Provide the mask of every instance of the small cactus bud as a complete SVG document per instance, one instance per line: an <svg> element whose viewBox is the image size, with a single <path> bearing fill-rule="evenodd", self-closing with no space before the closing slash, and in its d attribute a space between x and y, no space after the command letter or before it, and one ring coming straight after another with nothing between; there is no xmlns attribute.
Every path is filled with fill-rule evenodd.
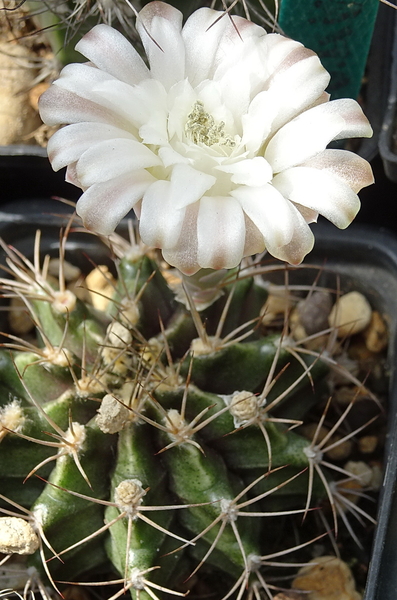
<svg viewBox="0 0 397 600"><path fill-rule="evenodd" d="M147 494L143 488L141 481L137 479L129 479L121 482L115 489L115 501L119 508L124 511L129 515L134 516L142 502L142 498Z"/></svg>
<svg viewBox="0 0 397 600"><path fill-rule="evenodd" d="M256 396L250 392L244 391L236 392L232 397L230 403L230 411L234 418L240 425L245 422L249 420L254 418L257 414L258 410L258 400Z"/></svg>

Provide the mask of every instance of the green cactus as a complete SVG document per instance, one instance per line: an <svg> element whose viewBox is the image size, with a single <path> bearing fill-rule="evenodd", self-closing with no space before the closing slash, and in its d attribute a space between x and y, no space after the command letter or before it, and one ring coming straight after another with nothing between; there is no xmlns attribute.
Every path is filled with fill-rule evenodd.
<svg viewBox="0 0 397 600"><path fill-rule="evenodd" d="M287 312L303 295L290 291L290 305L280 325L262 310L267 296L264 265L252 264L247 272L232 272L214 286L212 303L199 313L192 294L186 306L176 300L173 274L152 250L114 234L108 240L118 279L106 309L101 312L66 289L62 268L57 286L48 276L48 256L40 265L38 233L33 262L3 242L9 275L1 280L2 296L22 298L38 334L35 343L7 333L0 356L0 513L0 551L8 555L25 554L26 582L45 596L49 581L60 594L66 582L101 586L112 600L129 590L134 599L148 600L169 594L183 595L190 589L212 590L216 598L239 597L262 589L269 597L277 587L277 560L284 560L286 566L311 559L310 542L326 535L327 526L319 526L319 514L331 505L329 529L338 529L338 513L356 538L344 509L350 503L355 516L373 519L344 494L344 484L358 481L340 462L327 458L326 451L351 439L364 428L346 424L355 399L336 417L327 403L329 374L335 366L360 393L372 394L338 363L330 347L340 347L332 328L326 334L327 351L314 350L293 341L286 324ZM65 263L65 233L60 246L60 264ZM309 440L302 423L316 424ZM319 437L322 423L331 423L327 436ZM113 582L116 586L109 595L104 586ZM279 285L276 290L285 296L289 289Z"/></svg>

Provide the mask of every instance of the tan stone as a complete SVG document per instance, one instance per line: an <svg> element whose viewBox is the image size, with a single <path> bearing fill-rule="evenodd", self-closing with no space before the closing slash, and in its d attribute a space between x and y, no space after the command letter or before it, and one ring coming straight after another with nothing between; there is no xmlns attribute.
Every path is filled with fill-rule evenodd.
<svg viewBox="0 0 397 600"><path fill-rule="evenodd" d="M10 299L10 309L8 313L8 321L13 333L17 335L23 336L30 332L33 328L34 324L31 316L24 301L19 297L15 297Z"/></svg>
<svg viewBox="0 0 397 600"><path fill-rule="evenodd" d="M373 310L370 323L363 333L364 338L367 349L371 352L378 353L385 349L387 345L388 341L388 330L386 325L379 312Z"/></svg>
<svg viewBox="0 0 397 600"><path fill-rule="evenodd" d="M303 590L309 593L305 596L308 600L361 600L361 596L355 589L355 584L352 573L346 563L336 557L330 556L323 556L312 560L309 564L300 569L298 575L293 582L292 587L296 590Z"/></svg>
<svg viewBox="0 0 397 600"><path fill-rule="evenodd" d="M358 447L360 452L364 454L370 454L374 452L376 448L378 443L378 439L377 436L372 435L368 435L366 436L362 436L358 441Z"/></svg>
<svg viewBox="0 0 397 600"><path fill-rule="evenodd" d="M280 315L289 310L291 302L289 298L284 295L269 294L267 299L260 312L262 318L261 322L265 325L269 324L273 321Z"/></svg>
<svg viewBox="0 0 397 600"><path fill-rule="evenodd" d="M106 265L101 265L92 270L86 277L85 284L90 293L91 301L94 307L99 310L105 311L114 293L115 286L113 276Z"/></svg>
<svg viewBox="0 0 397 600"><path fill-rule="evenodd" d="M329 326L337 328L337 337L347 337L358 333L364 330L369 324L371 320L372 312L371 306L365 297L358 292L354 291L341 296L334 305L329 316Z"/></svg>

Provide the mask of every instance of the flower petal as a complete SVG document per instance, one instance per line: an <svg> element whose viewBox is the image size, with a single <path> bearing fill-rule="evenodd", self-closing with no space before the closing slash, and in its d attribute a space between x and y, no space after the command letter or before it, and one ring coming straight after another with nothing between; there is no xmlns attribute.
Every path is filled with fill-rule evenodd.
<svg viewBox="0 0 397 600"><path fill-rule="evenodd" d="M96 183L106 181L130 171L150 167L161 164L159 158L148 148L139 142L128 139L113 139L101 142L91 147L83 153L77 164L77 172L79 180L84 187L88 187Z"/></svg>
<svg viewBox="0 0 397 600"><path fill-rule="evenodd" d="M276 173L293 166L297 165L322 152L330 141L347 137L368 137L372 136L372 130L358 103L350 99L340 99L319 105L304 112L281 128L270 141L265 152L265 157L269 162Z"/></svg>
<svg viewBox="0 0 397 600"><path fill-rule="evenodd" d="M239 202L229 197L203 197L200 202L197 223L198 248L197 261L202 268L210 268L215 269L232 268L238 265L243 256L245 237L244 217Z"/></svg>
<svg viewBox="0 0 397 600"><path fill-rule="evenodd" d="M313 249L314 243L314 235L304 219L296 208L294 234L289 243L284 246L278 247L267 246L267 248L271 255L290 264L295 265L300 264L308 253Z"/></svg>
<svg viewBox="0 0 397 600"><path fill-rule="evenodd" d="M374 178L370 164L366 160L350 151L335 149L327 149L305 162L301 165L321 169L325 169L336 176L340 178L348 184L353 191L357 193L363 188L374 183Z"/></svg>
<svg viewBox="0 0 397 600"><path fill-rule="evenodd" d="M173 199L173 204L176 209L184 208L188 205L193 203L200 199L216 182L216 178L212 175L207 174L199 171L186 164L178 164L173 167L171 178L171 195Z"/></svg>
<svg viewBox="0 0 397 600"><path fill-rule="evenodd" d="M246 236L244 249L243 253L243 257L250 256L261 253L265 250L265 244L264 239L258 228L256 227L248 216L244 212L245 226Z"/></svg>
<svg viewBox="0 0 397 600"><path fill-rule="evenodd" d="M261 36L265 35L264 29L238 16L232 16L207 8L201 8L194 12L185 23L182 33L186 49L186 73L190 82L194 86L207 79L213 78L216 68L231 55L231 52L235 47L237 54L242 50L244 41L252 35ZM236 62L233 57L231 64Z"/></svg>
<svg viewBox="0 0 397 600"><path fill-rule="evenodd" d="M277 107L277 114L272 123L272 131L275 131L303 111L307 109L321 96L328 84L330 79L329 73L324 69L317 55L305 48L301 47L296 49L284 62L278 71L275 72L268 85L269 94L272 98ZM293 62L295 56L298 58L297 62ZM293 63L288 65L288 59Z"/></svg>
<svg viewBox="0 0 397 600"><path fill-rule="evenodd" d="M203 102L205 111L209 113L214 119L217 124L222 120L225 125L225 134L235 134L235 115L226 107L219 82L215 82L211 80L206 80L196 87L196 92L199 100ZM237 123L241 120L238 117Z"/></svg>
<svg viewBox="0 0 397 600"><path fill-rule="evenodd" d="M228 54L224 56L214 74L214 81L218 83L223 97L223 101L227 107L232 113L237 122L241 120L241 115L245 114L254 95L262 88L267 76L266 65L266 44L258 42L257 36L250 37L236 41L235 46L228 50ZM265 38L262 30L261 36L264 40ZM255 28L252 33L257 31Z"/></svg>
<svg viewBox="0 0 397 600"><path fill-rule="evenodd" d="M267 248L284 246L290 242L293 235L294 227L294 216L291 210L291 203L286 200L276 189L269 184L259 187L240 187L230 193L238 200L243 210L262 234Z"/></svg>
<svg viewBox="0 0 397 600"><path fill-rule="evenodd" d="M116 138L135 139L133 135L126 130L106 124L89 122L91 123L78 123L72 124L56 132L48 141L47 150L48 156L52 164L52 168L57 171L72 162L76 162L87 149L99 142Z"/></svg>
<svg viewBox="0 0 397 600"><path fill-rule="evenodd" d="M102 235L110 235L114 230L120 221L133 207L142 197L147 189L155 180L146 170L139 170L132 173L127 173L110 180L92 185L80 198L77 203L76 208L77 214L81 217L86 228Z"/></svg>
<svg viewBox="0 0 397 600"><path fill-rule="evenodd" d="M173 201L171 182L168 181L158 180L150 186L144 196L141 207L140 222L140 234L143 242L147 245L164 249L173 248L176 244L180 235L185 213L185 208L176 210Z"/></svg>
<svg viewBox="0 0 397 600"><path fill-rule="evenodd" d="M158 154L162 161L164 167L167 167L182 163L185 164L189 164L189 159L185 156L176 150L170 145L159 147Z"/></svg>
<svg viewBox="0 0 397 600"><path fill-rule="evenodd" d="M54 83L54 85L74 93L81 97L91 101L97 102L98 99L93 90L94 86L109 81L113 83L117 82L118 80L101 70L96 68L92 65L79 63L66 65L62 70L59 77ZM101 104L99 97L99 104Z"/></svg>
<svg viewBox="0 0 397 600"><path fill-rule="evenodd" d="M84 122L92 122L107 123L121 128L126 123L110 110L93 102L84 99L73 93L52 84L41 96L39 102L39 109L41 118L46 124L50 126Z"/></svg>
<svg viewBox="0 0 397 600"><path fill-rule="evenodd" d="M178 268L183 273L187 275L193 275L201 268L197 261L197 252L198 248L197 233L197 217L199 206L198 202L187 207L181 229L181 233L174 247L169 249L163 249L162 252L164 258L169 264Z"/></svg>
<svg viewBox="0 0 397 600"><path fill-rule="evenodd" d="M81 188L82 187L78 179L77 174L76 168L77 164L76 162L69 164L66 170L65 179L66 182Z"/></svg>
<svg viewBox="0 0 397 600"><path fill-rule="evenodd" d="M262 91L254 97L250 105L246 114L242 115L242 127L243 131L242 138L242 142L252 154L258 151L266 140L272 128L272 124L278 112L278 107L272 95L267 91Z"/></svg>
<svg viewBox="0 0 397 600"><path fill-rule="evenodd" d="M132 85L138 83L142 80L150 77L149 71L141 57L135 49L122 34L115 29L104 24L98 24L81 39L77 44L75 49L86 57L100 69L123 81Z"/></svg>
<svg viewBox="0 0 397 600"><path fill-rule="evenodd" d="M167 125L167 98L165 90L162 84L155 80L149 79L133 87L119 81L105 82L96 86L93 91L100 102L127 122L126 128L136 127L145 143L163 144L168 142ZM153 135L157 133L155 140L153 142Z"/></svg>
<svg viewBox="0 0 397 600"><path fill-rule="evenodd" d="M185 44L186 58L186 74L192 86L196 86L201 82L207 79L210 79L213 73L213 66L217 49L224 39L228 19L221 19L215 23L219 13L209 8L201 8L193 13L187 20L183 28L182 35Z"/></svg>
<svg viewBox="0 0 397 600"><path fill-rule="evenodd" d="M275 72L282 71L287 66L292 64L295 60L303 47L301 43L286 37L278 33L271 33L266 36L266 50L267 48L266 66L269 76L272 76ZM266 81L266 88L267 90L269 81Z"/></svg>
<svg viewBox="0 0 397 600"><path fill-rule="evenodd" d="M185 48L181 33L182 27L182 12L165 3L156 1L148 3L140 12L136 24L137 29L145 49L149 61L151 77L162 82L167 91L172 85L185 78Z"/></svg>
<svg viewBox="0 0 397 600"><path fill-rule="evenodd" d="M215 168L217 170L232 174L231 175L231 181L234 183L257 187L264 185L270 181L272 177L272 170L268 162L262 157L258 156L251 159L243 159L231 164L223 164Z"/></svg>
<svg viewBox="0 0 397 600"><path fill-rule="evenodd" d="M183 139L186 120L194 105L197 100L197 93L186 79L172 86L168 94L168 121L167 123L169 139L172 139L175 135L179 140Z"/></svg>
<svg viewBox="0 0 397 600"><path fill-rule="evenodd" d="M345 228L352 222L360 207L359 198L345 182L325 169L321 170L311 167L294 167L274 176L273 184L285 198L316 211L328 219L339 228Z"/></svg>

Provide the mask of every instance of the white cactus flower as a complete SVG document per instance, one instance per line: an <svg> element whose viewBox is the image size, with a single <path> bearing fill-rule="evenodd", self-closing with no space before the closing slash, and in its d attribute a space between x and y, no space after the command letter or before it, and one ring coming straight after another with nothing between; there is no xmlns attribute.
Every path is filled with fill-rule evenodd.
<svg viewBox="0 0 397 600"><path fill-rule="evenodd" d="M137 24L149 67L122 34L106 25L97 25L75 46L90 62L68 65L40 101L41 116L48 125L66 124L49 140L48 153L55 171L67 165L67 179L84 190L76 208L87 228L104 235L110 234L124 216L133 208L139 220L140 234L145 244L161 248L165 259L188 275L202 268L233 268L245 257L267 249L273 256L297 265L313 247L314 238L309 226L321 214L341 228L349 226L360 207L357 191L373 182L371 168L365 160L348 151L325 148L332 140L371 136L372 130L358 103L351 99L331 100L325 90L330 78L314 52L278 34L271 34L246 19L203 8L193 13L182 28L182 13L163 2L151 2L140 11Z"/></svg>

